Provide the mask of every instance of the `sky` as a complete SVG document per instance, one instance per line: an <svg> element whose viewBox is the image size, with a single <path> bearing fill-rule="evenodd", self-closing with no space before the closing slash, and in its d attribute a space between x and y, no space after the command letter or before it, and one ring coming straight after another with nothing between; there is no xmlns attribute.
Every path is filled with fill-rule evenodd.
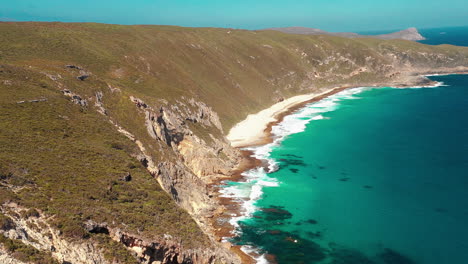
<svg viewBox="0 0 468 264"><path fill-rule="evenodd" d="M468 25L468 0L313 0L177 0L81 0L77 1L69 0L0 0L0 21L51 21L74 22L94 22L118 24L146 24L173 25L197 27L222 27L252 29L261 29L271 27L299 26L312 27L330 31L365 31L402 29L410 27L427 28Z"/></svg>

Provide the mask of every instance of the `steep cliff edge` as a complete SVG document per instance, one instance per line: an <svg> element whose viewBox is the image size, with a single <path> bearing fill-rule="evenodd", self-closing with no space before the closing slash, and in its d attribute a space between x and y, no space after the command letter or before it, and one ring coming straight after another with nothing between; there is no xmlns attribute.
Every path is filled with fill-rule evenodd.
<svg viewBox="0 0 468 264"><path fill-rule="evenodd" d="M239 151L231 147L225 136L231 127L251 113L256 112L290 96L320 91L335 86L398 85L428 82L420 74L426 73L466 71L468 66L468 48L449 46L429 46L407 41L388 41L373 39L350 39L328 36L307 36L291 35L278 32L148 26L126 26L94 24L30 23L0 23L0 128L0 200L2 217L8 224L2 226L2 234L12 241L32 247L57 260L75 263L240 263L239 259L213 233L212 218L224 213L210 184L230 176L241 160Z"/></svg>

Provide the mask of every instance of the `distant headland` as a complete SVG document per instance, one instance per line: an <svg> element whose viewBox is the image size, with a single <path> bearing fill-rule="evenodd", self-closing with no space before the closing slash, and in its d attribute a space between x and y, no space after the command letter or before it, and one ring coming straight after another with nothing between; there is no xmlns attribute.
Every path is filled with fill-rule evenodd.
<svg viewBox="0 0 468 264"><path fill-rule="evenodd" d="M324 31L320 29L304 27L281 27L277 28L268 28L263 30L271 30L278 31L286 33L294 34L313 35L328 35L344 37L351 38L364 38L369 37L388 40L391 39L401 39L413 41L425 40L425 38L419 33L417 29L413 27L400 31L387 34L373 35L363 35L355 33L349 32L330 32Z"/></svg>

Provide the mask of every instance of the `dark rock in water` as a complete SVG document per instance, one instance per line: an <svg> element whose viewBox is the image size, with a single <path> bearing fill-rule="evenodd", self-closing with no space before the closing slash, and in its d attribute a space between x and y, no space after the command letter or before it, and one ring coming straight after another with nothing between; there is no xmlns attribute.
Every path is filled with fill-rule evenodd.
<svg viewBox="0 0 468 264"><path fill-rule="evenodd" d="M379 255L379 258L381 258L385 264L415 264L415 262L407 257L402 255L395 251L387 248L383 250L385 251Z"/></svg>
<svg viewBox="0 0 468 264"><path fill-rule="evenodd" d="M372 261L362 253L356 250L340 247L338 247L335 245L331 252L330 256L332 260L330 263L333 264L374 264L376 263Z"/></svg>
<svg viewBox="0 0 468 264"><path fill-rule="evenodd" d="M234 242L240 243L238 242L252 241L253 244L262 245L263 253L274 252L276 256L276 263L306 263L310 264L319 263L325 259L327 255L327 249L323 248L318 244L309 239L304 238L293 232L277 231L273 229L262 233L260 226L255 227L239 223L242 230L242 234L240 237L234 238Z"/></svg>
<svg viewBox="0 0 468 264"><path fill-rule="evenodd" d="M327 168L324 166L318 166L318 169L323 170Z"/></svg>
<svg viewBox="0 0 468 264"><path fill-rule="evenodd" d="M317 221L313 219L310 219L306 221L307 223L312 224L317 224L318 222Z"/></svg>
<svg viewBox="0 0 468 264"><path fill-rule="evenodd" d="M348 177L344 178L338 179L343 182L347 182L350 178L346 178Z"/></svg>
<svg viewBox="0 0 468 264"><path fill-rule="evenodd" d="M286 219L292 218L292 214L288 211L281 208L283 207L272 207L270 208L262 208L261 211L263 214L265 219L269 221L285 220Z"/></svg>
<svg viewBox="0 0 468 264"><path fill-rule="evenodd" d="M312 232L308 231L304 233L308 234L306 235L309 236L311 238L318 239L316 238L320 238L322 237L322 233L318 231L319 232Z"/></svg>
<svg viewBox="0 0 468 264"><path fill-rule="evenodd" d="M304 157L292 154L284 154L281 156L289 157L293 157L298 159L302 159Z"/></svg>
<svg viewBox="0 0 468 264"><path fill-rule="evenodd" d="M282 233L282 231L278 230L268 230L267 232L272 235L278 235Z"/></svg>
<svg viewBox="0 0 468 264"><path fill-rule="evenodd" d="M364 185L363 187L367 189L372 189L373 187L369 185Z"/></svg>
<svg viewBox="0 0 468 264"><path fill-rule="evenodd" d="M298 173L299 170L294 168L290 168L289 170L294 173Z"/></svg>
<svg viewBox="0 0 468 264"><path fill-rule="evenodd" d="M315 176L311 177L314 179L317 179L317 177Z"/></svg>
<svg viewBox="0 0 468 264"><path fill-rule="evenodd" d="M282 163L283 161L283 166L292 166L290 165L297 166L308 166L300 159L295 159L293 158L289 159L281 158L283 159L279 159Z"/></svg>

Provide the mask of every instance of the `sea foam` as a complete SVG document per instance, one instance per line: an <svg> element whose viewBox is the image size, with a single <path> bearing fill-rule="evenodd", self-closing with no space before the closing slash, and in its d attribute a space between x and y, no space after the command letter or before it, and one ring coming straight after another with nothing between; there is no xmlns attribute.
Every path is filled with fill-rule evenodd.
<svg viewBox="0 0 468 264"><path fill-rule="evenodd" d="M242 174L245 180L244 182L239 182L225 181L223 186L220 191L222 197L226 197L234 199L241 204L240 216L235 216L228 221L235 227L234 235L240 235L239 222L246 219L251 218L258 209L255 204L262 196L264 187L278 187L282 183L277 179L269 176L269 173L276 171L278 168L278 163L269 155L273 150L281 145L281 142L290 135L305 131L307 124L313 121L327 119L324 114L338 109L341 101L360 99L359 94L365 91L378 88L374 87L359 87L347 89L316 102L310 103L290 115L285 116L281 122L271 127L271 133L273 138L272 142L265 145L243 148L252 152L252 157L266 161L267 165L266 168L258 167L247 171ZM242 246L241 250L255 259L259 263L268 263L264 255L259 254L259 250L251 246ZM429 88L445 86L443 83L439 82L434 85L429 86L411 87L412 88Z"/></svg>
<svg viewBox="0 0 468 264"><path fill-rule="evenodd" d="M323 99L317 102L310 103L290 115L284 117L281 122L273 126L271 131L273 139L273 142L261 146L249 147L243 149L251 151L254 158L266 161L267 165L266 168L260 167L249 170L242 174L245 180L244 182L238 182L226 181L220 191L222 197L226 197L234 199L241 204L241 214L230 219L229 223L235 227L234 235L240 235L239 222L246 219L250 218L258 209L255 204L262 196L264 187L275 187L280 186L281 182L277 179L269 176L268 174L278 169L278 163L270 157L270 153L276 148L280 146L282 141L290 135L303 132L311 121L327 119L323 114L337 109L341 101L359 99L356 95L362 92L374 88L362 87L358 87L345 90ZM247 254L255 258L258 263L267 263L265 257L259 254L259 250L251 246L242 246L241 249Z"/></svg>

